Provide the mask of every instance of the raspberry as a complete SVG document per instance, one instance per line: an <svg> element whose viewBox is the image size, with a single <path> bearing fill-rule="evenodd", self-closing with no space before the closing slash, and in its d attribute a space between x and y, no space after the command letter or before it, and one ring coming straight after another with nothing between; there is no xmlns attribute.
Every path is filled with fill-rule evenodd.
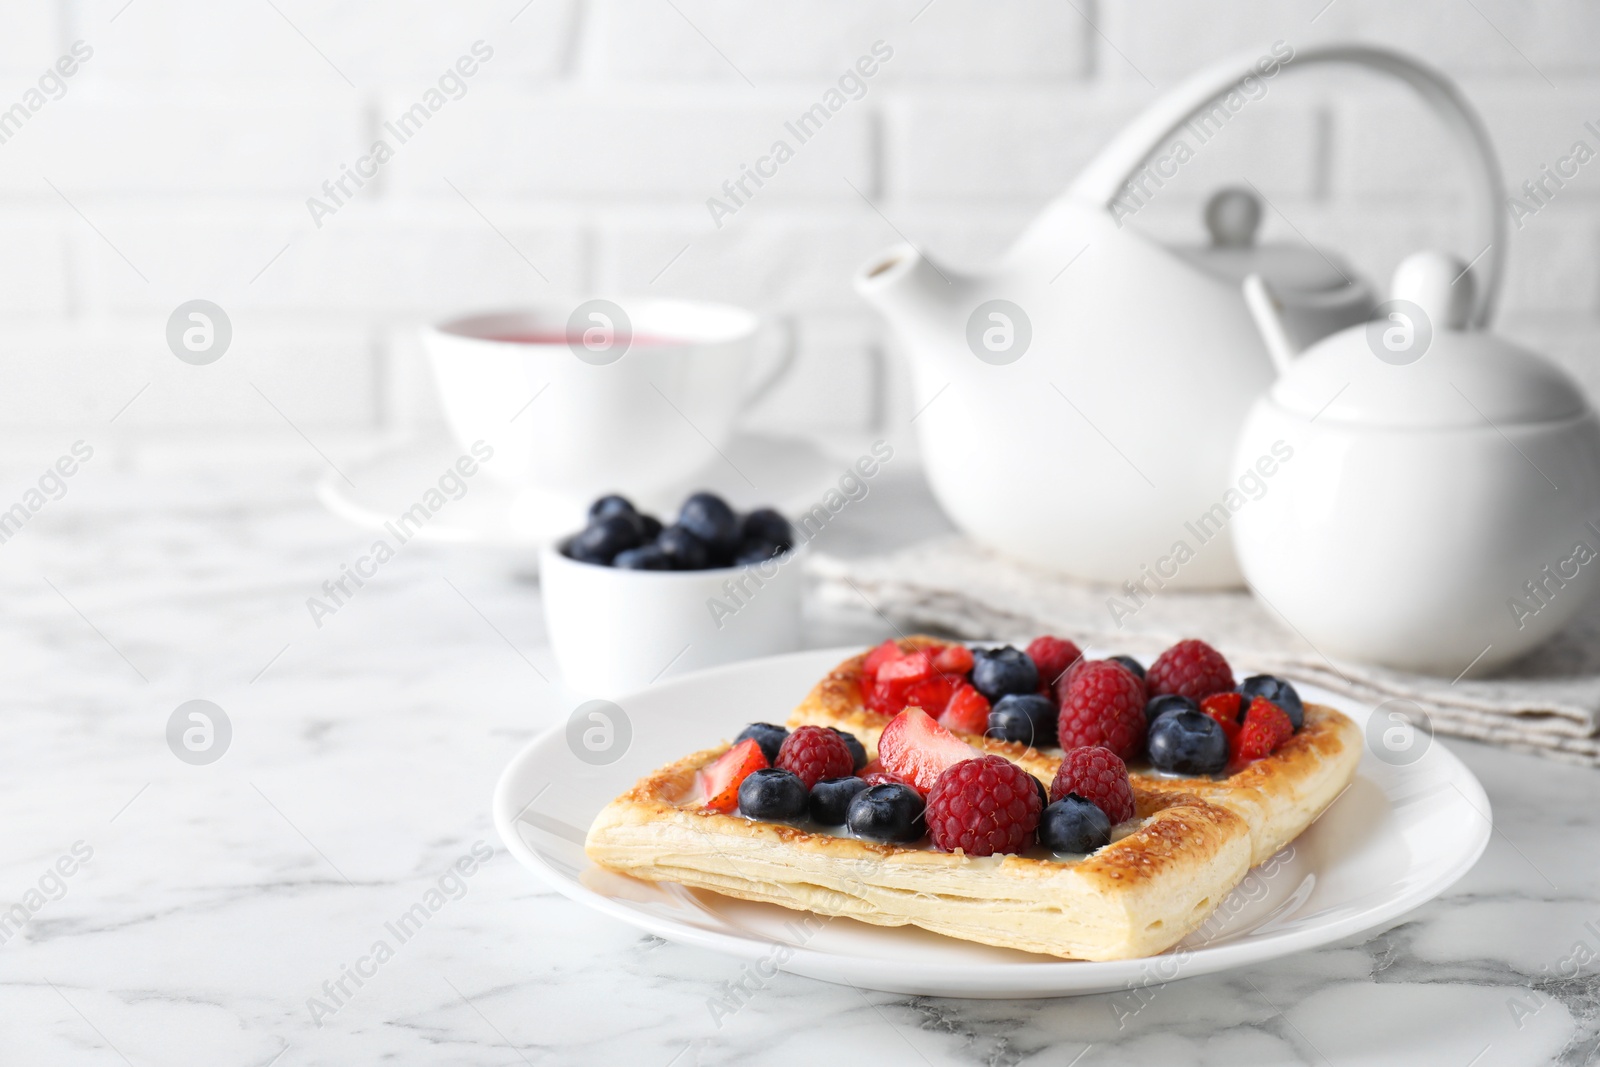
<svg viewBox="0 0 1600 1067"><path fill-rule="evenodd" d="M928 795L925 817L934 846L947 852L959 849L969 856L979 857L1002 853L1022 853L1032 842L1043 807L1035 780L1026 771L1002 757L990 755L957 763L941 773Z"/></svg>
<svg viewBox="0 0 1600 1067"><path fill-rule="evenodd" d="M1046 635L1034 639L1026 648L1026 653L1038 668L1041 684L1053 686L1074 662L1081 660L1082 654L1077 645L1068 640Z"/></svg>
<svg viewBox="0 0 1600 1067"><path fill-rule="evenodd" d="M1050 787L1050 801L1054 802L1074 793L1093 803L1103 811L1113 826L1135 817L1134 797L1125 763L1108 749L1096 745L1072 749L1066 753Z"/></svg>
<svg viewBox="0 0 1600 1067"><path fill-rule="evenodd" d="M781 746L775 764L777 768L790 771L799 777L808 790L819 781L830 778L851 776L854 772L854 759L847 745L839 735L826 728L818 726L801 726L794 730Z"/></svg>
<svg viewBox="0 0 1600 1067"><path fill-rule="evenodd" d="M970 684L962 683L951 696L942 715L937 718L940 724L953 733L982 734L987 730L991 706L989 701Z"/></svg>
<svg viewBox="0 0 1600 1067"><path fill-rule="evenodd" d="M1293 722L1285 711L1263 697L1256 697L1251 702L1244 718L1245 726L1255 722L1265 722L1271 729L1274 741L1271 751L1276 751L1278 747L1292 738L1294 734Z"/></svg>
<svg viewBox="0 0 1600 1067"><path fill-rule="evenodd" d="M1148 669L1146 680L1151 695L1175 693L1198 701L1215 693L1234 689L1235 684L1231 668L1221 654L1203 641L1191 639L1181 641L1162 653Z"/></svg>
<svg viewBox="0 0 1600 1067"><path fill-rule="evenodd" d="M1096 661L1085 664L1073 673L1061 703L1058 719L1058 740L1063 749L1102 744L1121 759L1132 759L1142 748L1146 726L1144 685L1134 674L1121 665L1110 661Z"/></svg>
<svg viewBox="0 0 1600 1067"><path fill-rule="evenodd" d="M1242 695L1237 692L1218 692L1206 697L1200 701L1200 709L1220 723L1237 725L1244 719L1242 714L1244 701Z"/></svg>

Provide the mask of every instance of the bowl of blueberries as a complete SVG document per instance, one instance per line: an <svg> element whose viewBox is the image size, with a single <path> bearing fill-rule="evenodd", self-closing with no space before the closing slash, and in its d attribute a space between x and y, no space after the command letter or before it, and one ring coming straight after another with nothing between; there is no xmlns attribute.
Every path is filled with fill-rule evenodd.
<svg viewBox="0 0 1600 1067"><path fill-rule="evenodd" d="M715 493L697 491L686 498L670 524L640 510L620 494L603 495L588 508L586 527L542 550L540 584L548 637L567 685L588 695L613 696L692 669L793 650L799 646L801 576L793 526L777 510L763 507L741 514Z"/></svg>

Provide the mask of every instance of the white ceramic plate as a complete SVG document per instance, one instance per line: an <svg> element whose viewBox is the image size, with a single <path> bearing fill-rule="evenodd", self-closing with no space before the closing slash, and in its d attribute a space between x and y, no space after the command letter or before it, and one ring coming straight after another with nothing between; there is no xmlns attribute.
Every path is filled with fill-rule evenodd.
<svg viewBox="0 0 1600 1067"><path fill-rule="evenodd" d="M675 513L685 496L701 488L718 493L740 510L769 505L789 514L799 514L814 505L845 468L807 441L740 434L699 470L687 473L679 482L653 493L636 495L635 504L664 518ZM522 492L479 475L469 481L467 493L443 507L416 535L422 540L528 551L530 561L544 543L580 528L590 500ZM331 471L317 486L319 500L337 516L376 532L414 505L463 452L450 437L438 435L385 450L364 461L345 466L349 481Z"/></svg>
<svg viewBox="0 0 1600 1067"><path fill-rule="evenodd" d="M796 653L698 672L617 701L627 720L615 722L611 748L596 755L582 746L582 732L599 725L574 713L573 723L531 741L504 770L493 797L494 818L501 838L519 860L575 901L667 939L711 948L823 980L907 994L987 998L1049 997L1121 990L1258 963L1377 928L1436 896L1470 869L1487 844L1491 830L1489 802L1472 773L1442 745L1431 742L1414 762L1397 766L1365 753L1356 781L1300 839L1251 873L1206 925L1164 956L1132 961L1073 962L973 944L906 927L886 929L839 917L799 926L800 912L612 874L588 862L581 847L585 832L598 810L647 771L733 734L752 721L782 722L817 679L855 649ZM1370 710L1307 685L1303 697L1338 707L1364 726ZM613 762L595 765L578 758L576 752Z"/></svg>

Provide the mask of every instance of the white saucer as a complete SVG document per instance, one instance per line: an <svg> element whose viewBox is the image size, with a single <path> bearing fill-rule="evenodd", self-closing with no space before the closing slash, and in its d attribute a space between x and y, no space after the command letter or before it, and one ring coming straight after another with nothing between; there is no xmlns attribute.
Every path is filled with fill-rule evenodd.
<svg viewBox="0 0 1600 1067"><path fill-rule="evenodd" d="M1440 893L1473 867L1491 833L1489 801L1472 773L1441 744L1431 743L1415 762L1400 767L1366 752L1352 787L1295 843L1252 872L1207 925L1168 953L1148 959L1106 962L1064 961L951 939L910 928L882 928L838 917L800 925L804 913L616 875L590 864L581 845L597 811L651 769L734 734L750 721L782 722L814 683L855 649L835 649L750 661L684 676L618 701L628 723L612 725L619 756L604 766L578 759L586 721L551 731L531 742L509 764L497 784L492 806L498 831L510 852L567 897L669 940L712 948L817 979L906 994L987 998L1027 998L1123 991L1136 1011L1140 987L1262 962L1378 928ZM1371 710L1311 686L1300 686L1304 698L1335 706L1364 726Z"/></svg>
<svg viewBox="0 0 1600 1067"><path fill-rule="evenodd" d="M718 493L739 511L767 505L794 516L810 509L844 469L808 441L745 435L737 436L704 466L657 492L632 495L635 505L669 522L686 495L700 489ZM467 491L458 499L449 499L416 534L420 540L531 551L580 528L591 498L580 499L521 490L494 481L481 473L467 481ZM418 503L463 452L451 437L440 435L394 447L344 468L349 481L332 471L317 484L318 499L337 516L376 532Z"/></svg>

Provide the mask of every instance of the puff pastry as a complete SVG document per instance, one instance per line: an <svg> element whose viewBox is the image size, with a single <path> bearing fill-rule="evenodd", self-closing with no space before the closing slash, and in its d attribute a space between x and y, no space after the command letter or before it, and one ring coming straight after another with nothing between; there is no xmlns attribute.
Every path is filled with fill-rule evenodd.
<svg viewBox="0 0 1600 1067"><path fill-rule="evenodd" d="M887 845L704 810L685 802L693 793L696 772L727 749L725 744L687 757L652 773L600 812L588 832L585 851L598 864L642 879L680 883L730 896L887 926L911 925L957 938L1065 958L1107 960L1148 956L1169 948L1205 920L1250 868L1249 829L1237 815L1174 789L1136 789L1137 816L1123 836L1088 857L1066 860L1013 855L975 858L916 847Z"/></svg>
<svg viewBox="0 0 1600 1067"><path fill-rule="evenodd" d="M1304 726L1274 753L1223 779L1173 777L1134 766L1129 769L1137 794L1177 793L1192 795L1238 814L1248 826L1251 843L1251 865L1263 862L1303 832L1353 780L1363 745L1362 733L1350 719L1333 708L1306 703ZM789 718L790 727L808 724L835 726L855 734L874 756L879 735L891 718L866 708L861 681L865 652L844 661L817 684ZM1043 750L974 735L961 735L963 740L984 751L1003 755L1049 784L1060 761L1061 750ZM930 637L915 636L899 642L903 650L947 643Z"/></svg>

